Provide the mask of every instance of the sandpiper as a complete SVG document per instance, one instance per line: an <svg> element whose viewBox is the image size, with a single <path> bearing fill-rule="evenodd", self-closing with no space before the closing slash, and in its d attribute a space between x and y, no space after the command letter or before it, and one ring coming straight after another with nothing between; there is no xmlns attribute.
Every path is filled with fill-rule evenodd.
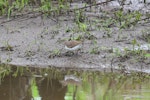
<svg viewBox="0 0 150 100"><path fill-rule="evenodd" d="M66 50L71 51L79 50L82 46L82 42L81 41L73 40L69 40L71 41L67 41L64 43L65 47Z"/></svg>

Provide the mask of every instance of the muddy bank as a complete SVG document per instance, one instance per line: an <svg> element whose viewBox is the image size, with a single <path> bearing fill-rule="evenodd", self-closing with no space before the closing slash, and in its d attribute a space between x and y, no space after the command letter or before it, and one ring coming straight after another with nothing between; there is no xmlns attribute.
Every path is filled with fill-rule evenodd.
<svg viewBox="0 0 150 100"><path fill-rule="evenodd" d="M5 18L0 18L0 36L1 34L0 41L0 62L15 65L21 66L48 67L52 66L57 67L71 68L92 69L102 70L114 68L112 69L119 69L125 71L140 71L150 73L150 57L143 57L142 53L149 54L150 52L150 45L149 41L150 29L150 21L137 23L135 26L129 28L121 29L116 26L110 26L110 30L106 30L103 27L105 22L97 23L96 25L92 25L87 24L87 30L88 31L84 32L78 29L78 27L74 21L74 15L68 15L59 16L57 20L60 20L56 23L55 18L48 18L41 16L37 16L33 14L29 14L28 16L20 18L16 20L9 21ZM83 35L85 39L82 48L78 55L68 55L66 49L65 51L63 41L70 39L76 39L81 36L81 38ZM88 20L93 20L96 16L88 16ZM129 52L131 51L137 51L139 52ZM101 27L98 27L100 23Z"/></svg>

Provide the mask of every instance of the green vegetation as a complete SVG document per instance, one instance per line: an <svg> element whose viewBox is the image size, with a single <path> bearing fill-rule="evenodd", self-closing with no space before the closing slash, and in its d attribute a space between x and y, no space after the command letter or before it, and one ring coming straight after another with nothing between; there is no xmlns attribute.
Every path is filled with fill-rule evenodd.
<svg viewBox="0 0 150 100"><path fill-rule="evenodd" d="M145 29L147 30L142 30L142 39L147 42L150 43L150 29Z"/></svg>
<svg viewBox="0 0 150 100"><path fill-rule="evenodd" d="M50 52L49 58L52 58L61 56L61 51L58 49L54 49L54 50Z"/></svg>
<svg viewBox="0 0 150 100"><path fill-rule="evenodd" d="M120 22L119 23L120 30L122 28L127 28L132 26L133 24L133 26L137 24L139 20L140 21L141 20L141 16L142 16L140 12L136 11L135 12L127 13L126 14L121 10L120 10L115 13L116 21Z"/></svg>
<svg viewBox="0 0 150 100"><path fill-rule="evenodd" d="M10 45L9 41L7 41L4 43L4 47L1 48L3 52L4 51L13 51L13 47Z"/></svg>
<svg viewBox="0 0 150 100"><path fill-rule="evenodd" d="M93 46L90 51L91 54L99 54L100 52L99 48L97 44L97 41L95 40L93 40Z"/></svg>
<svg viewBox="0 0 150 100"><path fill-rule="evenodd" d="M61 14L63 10L67 10L69 6L68 5L66 1L64 0L59 0L55 2L54 0L1 0L0 3L0 15L5 15L5 13L8 17L9 18L12 14L13 12L13 16L16 12L22 12L20 11L24 12L24 10L33 12L35 11L42 12L46 14L54 15L57 14L57 15Z"/></svg>
<svg viewBox="0 0 150 100"><path fill-rule="evenodd" d="M73 11L75 19L75 21L78 26L79 30L83 31L87 31L88 27L87 27L89 23L87 23L88 21L88 16L85 15L86 10L84 9L75 8L75 10L72 10L71 11L69 3L70 5L72 1L60 0L54 1L56 0L1 0L0 3L0 15L7 15L8 17L8 19L12 15L14 16L21 12L21 13L28 12L32 13L37 12L42 12L42 14L54 16L58 16L56 18L60 15L68 14ZM140 12L136 11L132 12L124 13L122 9L118 10L119 11L114 12L114 17L110 18L107 18L107 12L103 15L104 19L104 20L98 19L100 20L96 21L97 19L92 20L98 23L96 24L99 24L99 22L102 22L102 27L108 28L109 27L114 24L118 26L120 29L125 28L131 27L135 25L141 20L141 16L142 16ZM96 5L95 6L96 8Z"/></svg>
<svg viewBox="0 0 150 100"><path fill-rule="evenodd" d="M88 29L91 29L93 25L97 30L99 28L100 30L103 29L105 30L108 37L111 37L112 33L111 26L117 26L121 29L123 29L135 26L141 19L142 14L140 12L136 11L132 12L124 13L122 9L119 10L115 12L114 13L113 17L106 17L110 14L107 14L107 12L105 12L102 17L104 17L99 19L95 18L91 19L93 20L89 20L88 16L84 13L86 13L86 7L83 9L75 8L74 10L70 9L70 7L69 3L71 4L72 1L60 0L55 1L55 0L16 0L1 0L0 5L0 14L3 15L7 15L9 19L12 15L14 16L19 15L16 13L26 13L24 12L31 13L38 12L43 14L47 16L54 16L58 21L58 17L65 14L68 15L72 12L73 12L74 20L78 28L79 29L74 28L73 32L82 32L86 35L90 35L88 31ZM67 29L66 32L67 32L73 29ZM99 25L100 24L102 25Z"/></svg>
<svg viewBox="0 0 150 100"><path fill-rule="evenodd" d="M4 64L0 64L0 84L1 82L5 76L9 75L11 72L11 67L8 65Z"/></svg>

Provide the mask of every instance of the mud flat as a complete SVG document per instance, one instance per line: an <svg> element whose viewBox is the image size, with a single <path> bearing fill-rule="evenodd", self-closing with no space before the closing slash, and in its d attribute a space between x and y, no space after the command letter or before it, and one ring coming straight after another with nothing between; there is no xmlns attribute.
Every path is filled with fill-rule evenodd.
<svg viewBox="0 0 150 100"><path fill-rule="evenodd" d="M149 55L150 51L150 44L149 40L150 36L150 21L142 22L138 23L132 27L123 29L121 29L117 26L111 26L109 31L104 28L98 28L100 29L94 28L99 25L97 24L93 26L87 24L87 30L83 32L77 26L74 21L72 16L59 16L57 20L60 20L56 23L55 18L43 18L43 16L39 16L34 14L27 14L29 15L20 18L16 18L16 20L7 21L7 18L1 16L0 23L0 62L2 63L20 66L43 67L51 67L51 66L63 68L80 69L84 69L105 70L118 69L126 72L135 71L150 73L150 59ZM63 42L71 37L71 38L76 39L81 36L84 36L84 40L82 50L76 55L68 55L67 51L64 48ZM87 17L91 20L96 17L92 15L92 17ZM103 26L104 26L105 21L104 23L98 23ZM86 13L87 15L90 13Z"/></svg>

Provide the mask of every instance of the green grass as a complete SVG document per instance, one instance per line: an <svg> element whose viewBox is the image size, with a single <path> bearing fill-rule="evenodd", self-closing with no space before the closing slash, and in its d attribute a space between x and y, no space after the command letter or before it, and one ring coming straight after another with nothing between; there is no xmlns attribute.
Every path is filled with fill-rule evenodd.
<svg viewBox="0 0 150 100"><path fill-rule="evenodd" d="M57 12L58 15L64 10L68 9L69 7L66 1L62 0L58 0L56 4L54 1L55 0L40 0L40 3L39 1L31 0L11 0L13 1L7 0L1 0L0 3L0 15L7 15L9 19L9 16L10 18L12 14L17 12L21 12L25 10L24 9L28 10L32 9L34 11L42 12L46 14L51 14L55 12Z"/></svg>
<svg viewBox="0 0 150 100"><path fill-rule="evenodd" d="M44 14L48 16L50 15L53 16L57 16L61 15L68 14L68 12L72 11L70 8L70 1L62 0L56 0L58 1L50 0L40 0L40 3L39 1L31 0L12 0L12 2L9 2L9 0L1 0L0 3L0 15L7 15L8 19L13 15L17 14L15 13L25 12L29 12L27 11L34 12L42 12L42 14ZM96 19L95 20L96 23L89 23L87 19L88 19L88 16L85 15L86 10L85 9L81 9L75 8L77 9L73 10L75 21L80 31L85 32L86 32L88 28L88 24L90 24L90 28L93 24L94 26L97 24L101 23L101 27L105 28L104 29L108 28L112 25L118 26L121 29L128 28L136 25L141 19L142 14L140 12L136 11L132 12L124 13L122 9L118 10L119 11L114 12L114 17L110 18L107 18L107 14L104 14L104 18ZM108 37L110 37L110 33L109 32ZM106 15L106 18L105 16Z"/></svg>
<svg viewBox="0 0 150 100"><path fill-rule="evenodd" d="M131 12L125 13L121 10L120 10L116 12L115 11L115 16L116 20L119 24L118 27L119 25L120 29L124 28L128 28L134 26L138 23L139 20L140 22L142 14L138 11Z"/></svg>

